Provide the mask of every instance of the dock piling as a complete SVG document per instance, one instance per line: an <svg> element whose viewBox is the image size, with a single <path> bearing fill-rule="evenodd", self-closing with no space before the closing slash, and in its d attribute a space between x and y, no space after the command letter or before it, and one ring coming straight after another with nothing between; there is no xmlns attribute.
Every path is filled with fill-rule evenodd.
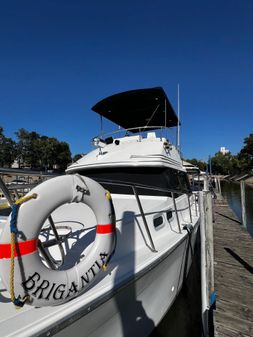
<svg viewBox="0 0 253 337"><path fill-rule="evenodd" d="M218 193L222 194L221 193L221 187L220 178L219 176L217 182L218 180Z"/></svg>
<svg viewBox="0 0 253 337"><path fill-rule="evenodd" d="M210 325L211 324L210 319L211 315L210 312L213 302L212 300L214 291L214 272L213 263L214 259L213 244L213 220L212 201L212 197L211 192L207 190L204 190L199 193L200 211L200 224L201 246L201 280L202 314L203 334L205 337L209 337Z"/></svg>
<svg viewBox="0 0 253 337"><path fill-rule="evenodd" d="M242 179L242 181L240 181L241 199L241 203L242 217L242 223L243 227L247 228L246 227L246 222L247 224L246 215L245 198L245 183Z"/></svg>

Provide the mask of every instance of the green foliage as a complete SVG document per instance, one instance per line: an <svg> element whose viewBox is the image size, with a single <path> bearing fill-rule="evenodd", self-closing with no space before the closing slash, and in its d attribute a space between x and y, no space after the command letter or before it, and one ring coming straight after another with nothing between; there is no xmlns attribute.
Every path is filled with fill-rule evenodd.
<svg viewBox="0 0 253 337"><path fill-rule="evenodd" d="M252 132L249 136L244 139L244 147L243 147L238 155L238 158L241 164L241 167L243 171L249 171L253 169L253 135Z"/></svg>
<svg viewBox="0 0 253 337"><path fill-rule="evenodd" d="M1 126L0 129L0 166L5 166L10 167L14 160L15 160L17 153L16 143L10 138L6 137L4 134L4 130Z"/></svg>
<svg viewBox="0 0 253 337"><path fill-rule="evenodd" d="M203 161L201 161L195 158L191 159L186 159L186 161L192 164L197 167L202 171L206 171L207 165L207 163Z"/></svg>
<svg viewBox="0 0 253 337"><path fill-rule="evenodd" d="M40 139L40 135L35 132L30 132L22 128L17 133L16 131L17 140L18 138L17 147L19 156L18 159L20 165L23 165L35 168L39 166L38 164L40 161L40 143L39 145Z"/></svg>
<svg viewBox="0 0 253 337"><path fill-rule="evenodd" d="M75 162L79 160L81 158L82 158L83 155L81 154L76 154L73 158L73 162Z"/></svg>
<svg viewBox="0 0 253 337"><path fill-rule="evenodd" d="M244 173L252 172L253 166L253 136L252 132L249 136L244 139L244 146L238 154L234 156L230 153L222 154L221 152L217 152L211 159L212 169L212 173L216 174L229 175L243 174ZM186 160L189 162L203 170L200 166L201 162L196 159Z"/></svg>
<svg viewBox="0 0 253 337"><path fill-rule="evenodd" d="M0 125L0 166L5 166L10 167L16 158L21 168L22 167L28 167L41 170L54 169L65 170L68 164L72 162L69 146L66 142L62 142L53 137L42 136L34 131L30 132L23 128L19 129L16 133L17 139L17 143L4 135L4 130ZM244 139L244 146L239 153L240 154L234 156L230 153L224 154L217 152L214 157L211 158L212 166L212 173L217 174L229 174L231 175L252 172L253 166L253 132L249 136ZM196 166L202 171L206 171L207 163L194 158L185 160ZM73 161L76 161L82 157L82 154L77 154L73 157Z"/></svg>
<svg viewBox="0 0 253 337"><path fill-rule="evenodd" d="M61 142L54 138L40 135L34 131L30 132L23 128L19 129L16 133L17 138L17 142L15 142L10 138L6 138L3 133L3 128L0 126L0 166L10 166L16 158L17 159L20 167L29 167L33 169L38 169L42 170L53 169L66 170L67 164L71 162L71 154L69 146L66 142Z"/></svg>
<svg viewBox="0 0 253 337"><path fill-rule="evenodd" d="M220 174L227 175L232 173L232 157L231 153L222 154L221 152L217 152L214 157L211 158L212 168L212 173L216 174Z"/></svg>

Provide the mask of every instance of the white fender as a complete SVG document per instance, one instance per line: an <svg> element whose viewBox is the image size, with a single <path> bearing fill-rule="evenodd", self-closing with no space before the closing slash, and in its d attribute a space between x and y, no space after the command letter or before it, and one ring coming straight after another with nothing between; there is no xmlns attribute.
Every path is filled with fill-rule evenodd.
<svg viewBox="0 0 253 337"><path fill-rule="evenodd" d="M29 200L21 205L18 212L17 223L18 234L16 236L16 242L14 284L15 296L22 298L29 294L28 303L35 306L48 306L61 304L77 296L81 293L89 286L108 259L112 253L115 241L115 218L112 203L103 187L92 179L77 175L67 175L51 179L39 185L26 195L36 193L38 198ZM71 203L73 202L82 202L89 206L93 211L96 217L97 223L95 240L85 259L73 267L67 270L53 270L48 268L43 264L37 248L38 237L43 224L50 214L58 207L66 203ZM10 276L10 216L8 222L3 230L0 239L0 278L9 292L10 290L9 280Z"/></svg>

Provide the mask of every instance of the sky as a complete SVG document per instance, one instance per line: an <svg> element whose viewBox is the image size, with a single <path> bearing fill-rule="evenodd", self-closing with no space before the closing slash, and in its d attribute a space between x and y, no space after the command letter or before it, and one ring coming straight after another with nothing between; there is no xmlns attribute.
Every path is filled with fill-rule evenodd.
<svg viewBox="0 0 253 337"><path fill-rule="evenodd" d="M0 0L0 124L4 129L5 135L15 139L15 132L22 128L69 143L72 155L88 152L91 148L91 139L100 132L99 116L91 111L91 107L101 99L118 92L135 89L162 86L175 110L177 110L177 86L180 85L181 147L183 158L204 160L218 152L221 146L228 148L232 154L238 153L243 146L243 141L253 130L253 0L176 0L129 0L125 1L115 0L102 1L60 0L12 0L6 1Z"/></svg>

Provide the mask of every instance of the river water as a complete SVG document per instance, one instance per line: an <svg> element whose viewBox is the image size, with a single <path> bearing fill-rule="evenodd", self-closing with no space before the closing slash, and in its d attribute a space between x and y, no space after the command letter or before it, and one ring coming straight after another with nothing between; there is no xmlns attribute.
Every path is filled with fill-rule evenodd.
<svg viewBox="0 0 253 337"><path fill-rule="evenodd" d="M227 201L231 208L238 218L242 221L241 210L241 204L240 187L240 183L236 182L225 181L221 181L221 191L223 196ZM245 191L246 205L247 227L248 232L253 236L253 186L246 184L245 185Z"/></svg>

